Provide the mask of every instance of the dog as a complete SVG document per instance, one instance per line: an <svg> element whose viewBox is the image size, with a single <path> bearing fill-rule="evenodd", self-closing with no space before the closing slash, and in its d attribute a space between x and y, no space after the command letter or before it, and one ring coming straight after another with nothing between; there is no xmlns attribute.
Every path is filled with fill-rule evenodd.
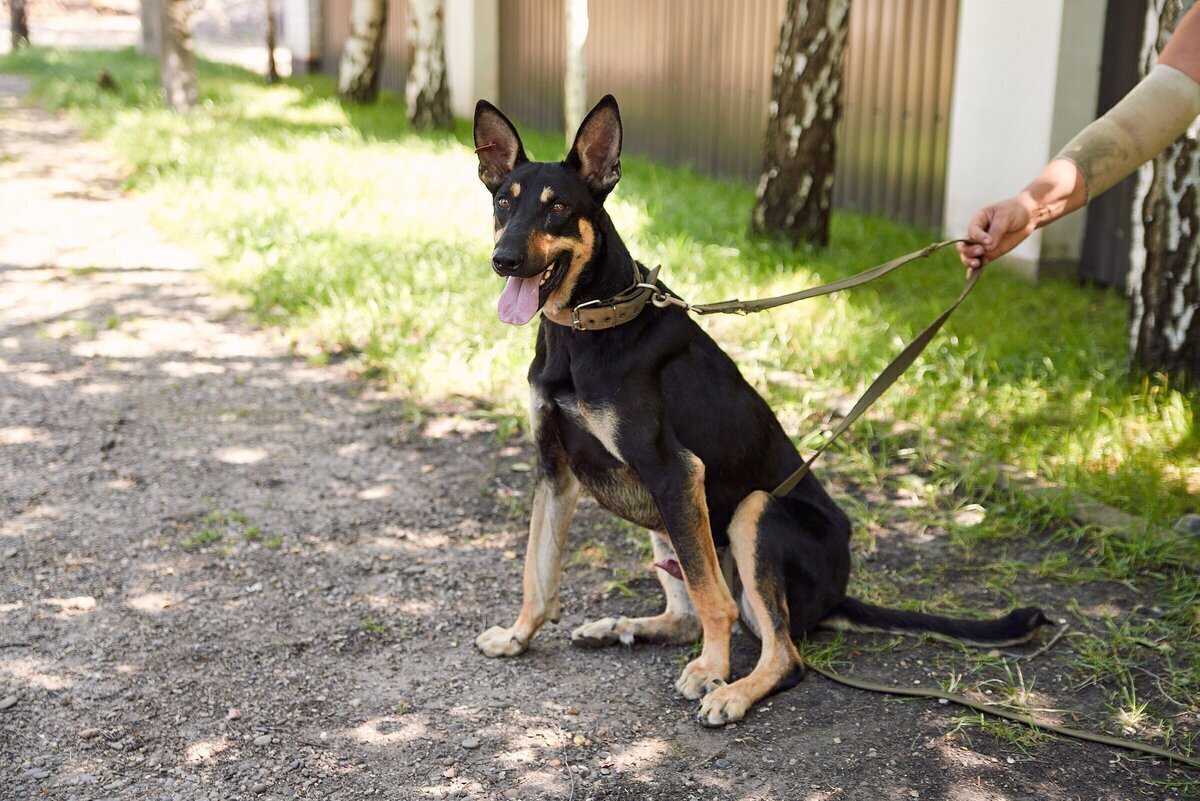
<svg viewBox="0 0 1200 801"><path fill-rule="evenodd" d="M880 608L847 596L851 523L811 472L783 498L769 493L803 461L764 399L747 383L732 360L681 307L646 302L651 295L670 296L670 291L631 256L603 205L621 177L622 126L617 102L608 94L586 115L564 162L530 162L514 125L493 104L479 100L473 120L480 179L492 195L494 211L493 271L506 281L497 306L501 321L522 326L541 313L534 358L529 369L530 429L538 454L530 529L524 565L522 606L514 625L492 627L476 637L476 646L488 657L514 656L525 651L540 625L560 618L559 586L564 548L577 499L585 488L605 509L649 531L667 606L661 614L642 618L608 618L584 624L571 633L573 644L691 643L702 637L701 654L685 666L674 687L687 699L700 700L698 722L713 727L740 720L760 698L796 685L805 671L793 640L821 627L858 631L925 632L986 646L1026 642L1047 620L1037 608L1023 608L993 620L963 620ZM760 658L750 674L728 684L730 637L737 620L761 642Z"/></svg>

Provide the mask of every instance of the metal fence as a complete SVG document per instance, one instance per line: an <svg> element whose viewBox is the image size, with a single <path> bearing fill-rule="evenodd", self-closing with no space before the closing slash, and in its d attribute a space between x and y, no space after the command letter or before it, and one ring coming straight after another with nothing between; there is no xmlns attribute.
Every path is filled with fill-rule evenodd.
<svg viewBox="0 0 1200 801"><path fill-rule="evenodd" d="M785 0L591 0L587 59L589 92L593 100L610 91L618 98L626 125L625 149L716 175L755 181L760 164L776 47ZM853 0L846 57L844 92L845 111L840 131L835 199L837 205L938 228L941 224L948 145L949 117L959 0ZM549 129L562 128L564 53L562 0L502 0L500 7L500 106L521 123ZM401 91L407 62L403 0L390 0L384 86ZM349 0L326 0L325 67L335 71L348 26Z"/></svg>
<svg viewBox="0 0 1200 801"><path fill-rule="evenodd" d="M593 97L610 91L619 99L626 124L626 148L673 163L684 163L710 174L754 180L759 170L776 46L785 0L592 0L588 46L588 83ZM835 202L841 206L940 228L947 160L949 116L959 0L855 0L852 5L844 87L845 113L840 133ZM503 107L524 122L545 128L561 128L563 59L562 4L559 0L504 0L501 17L500 101Z"/></svg>
<svg viewBox="0 0 1200 801"><path fill-rule="evenodd" d="M935 228L941 228L949 141L949 117L957 37L958 0L853 0L845 72L845 112L840 132L834 201L840 207L853 208Z"/></svg>

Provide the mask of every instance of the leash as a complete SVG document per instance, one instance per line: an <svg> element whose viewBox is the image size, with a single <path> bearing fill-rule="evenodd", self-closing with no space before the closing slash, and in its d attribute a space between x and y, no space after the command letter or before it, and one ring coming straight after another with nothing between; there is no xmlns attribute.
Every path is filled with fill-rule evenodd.
<svg viewBox="0 0 1200 801"><path fill-rule="evenodd" d="M1076 739L1159 757L1172 762L1200 769L1200 760L1169 749L1142 742L1062 726L1035 717L971 699L963 695L939 690L921 689L882 684L842 675L806 662L808 667L828 680L854 689L897 696L940 700L1041 730ZM708 304L691 304L654 286L655 269L648 281L635 283L631 289L656 290L650 299L657 308L676 306L700 315L723 313L753 313L863 285L919 259L923 259L950 245L971 240L955 239L935 243L867 270L842 279L784 295L749 301L737 299ZM956 300L915 337L881 372L824 442L801 466L771 492L774 497L786 496L804 477L818 457L853 424L901 376L933 339L948 319L974 288L982 272L974 270Z"/></svg>
<svg viewBox="0 0 1200 801"><path fill-rule="evenodd" d="M958 298L901 351L884 369L862 395L851 410L831 432L826 439L804 463L773 490L770 494L777 498L784 497L807 475L815 461L880 397L895 383L933 339L948 319L973 289L983 270L975 270L970 275ZM950 245L971 240L955 239L935 243L846 278L780 296L748 301L736 299L710 304L690 304L676 296L660 290L651 299L654 305L661 308L674 305L700 315L723 313L748 314L860 286L881 277L914 261L925 258Z"/></svg>
<svg viewBox="0 0 1200 801"><path fill-rule="evenodd" d="M849 677L806 663L815 672L833 682L855 689L884 694L927 699L937 699L952 703L986 714L1014 721L1038 730L1042 730L1072 738L1155 756L1200 770L1200 760L1169 749L1142 742L1067 727L1041 720L1031 715L1014 712L1004 708L976 701L960 694L937 690L927 690L881 684Z"/></svg>
<svg viewBox="0 0 1200 801"><path fill-rule="evenodd" d="M1045 721L1029 715L973 700L963 695L944 691L887 685L850 677L807 663L810 668L828 680L854 689L898 696L939 700L1071 738L1159 757L1200 770L1200 760L1175 751L1150 744L1072 728ZM924 350L977 283L982 271L976 269L970 275L958 297L892 360L866 390L850 411L809 458L771 493L775 497L785 496L803 479L819 456L851 426L872 404L890 388ZM950 245L971 240L955 239L936 243L846 278L784 295L749 301L737 299L708 304L690 304L678 297L659 290L650 301L660 308L673 305L700 315L723 313L753 313L863 285L919 259L923 259Z"/></svg>

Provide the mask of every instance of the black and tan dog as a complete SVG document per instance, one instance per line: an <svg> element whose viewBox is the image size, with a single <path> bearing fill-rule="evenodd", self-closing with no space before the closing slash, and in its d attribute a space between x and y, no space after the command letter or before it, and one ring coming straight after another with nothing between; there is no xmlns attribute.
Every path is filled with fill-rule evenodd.
<svg viewBox="0 0 1200 801"><path fill-rule="evenodd" d="M531 426L539 457L519 617L511 627L491 627L475 643L489 657L521 654L543 622L560 618L559 586L565 541L581 487L617 515L650 531L657 564L682 568L679 578L658 570L666 595L666 611L650 618L609 618L582 625L571 636L577 645L648 642L688 643L703 635L703 651L683 669L675 688L688 699L701 699L699 721L712 726L740 719L760 697L794 685L804 673L793 639L822 626L845 629L932 632L978 643L1001 644L1027 640L1046 619L1034 608L1020 609L998 620L966 621L884 609L847 597L850 522L811 473L784 499L768 493L801 464L800 456L763 399L742 377L732 361L682 308L633 303L589 303L614 298L639 298L636 283L647 281L646 270L631 257L602 204L619 179L622 130L616 101L608 95L587 115L564 162L530 163L513 124L485 100L477 104L474 132L481 179L493 196L495 220L494 272L507 280L497 308L502 321L521 326L542 312L534 359L529 369ZM761 641L761 657L750 675L728 685L730 632L738 617ZM732 559L727 581L717 554L720 549Z"/></svg>

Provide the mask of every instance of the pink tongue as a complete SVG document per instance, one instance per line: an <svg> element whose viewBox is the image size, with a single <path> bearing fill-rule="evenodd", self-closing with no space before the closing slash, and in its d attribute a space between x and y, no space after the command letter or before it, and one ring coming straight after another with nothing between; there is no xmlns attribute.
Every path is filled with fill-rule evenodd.
<svg viewBox="0 0 1200 801"><path fill-rule="evenodd" d="M501 321L514 325L523 325L529 322L537 312L539 307L539 287L540 275L529 278L509 277L498 303L498 314Z"/></svg>

